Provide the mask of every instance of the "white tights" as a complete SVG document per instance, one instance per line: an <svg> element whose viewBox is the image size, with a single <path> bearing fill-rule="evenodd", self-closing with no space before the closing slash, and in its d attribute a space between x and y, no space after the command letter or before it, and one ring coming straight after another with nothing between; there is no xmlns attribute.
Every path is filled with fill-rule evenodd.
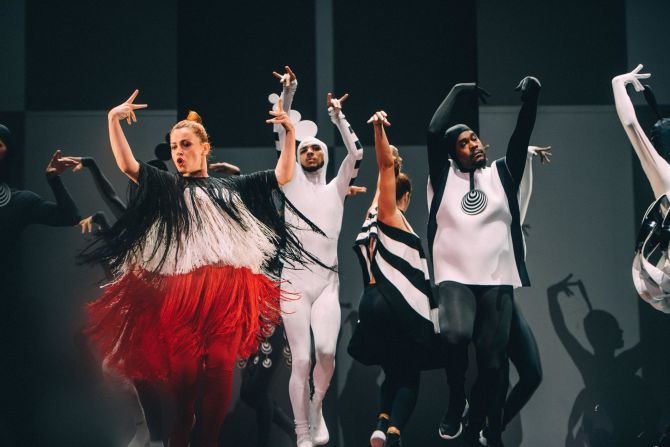
<svg viewBox="0 0 670 447"><path fill-rule="evenodd" d="M308 270L293 271L289 270L284 272L283 279L291 282L282 286L285 290L299 293L295 300L283 301L281 307L285 329L292 355L292 367L289 385L289 393L296 423L308 421L309 401L309 385L311 340L310 327L314 336L316 357L313 379L315 391L313 399L320 402L328 389L335 367L335 356L341 316L339 300L339 281L337 273L329 272L324 275L318 275Z"/></svg>

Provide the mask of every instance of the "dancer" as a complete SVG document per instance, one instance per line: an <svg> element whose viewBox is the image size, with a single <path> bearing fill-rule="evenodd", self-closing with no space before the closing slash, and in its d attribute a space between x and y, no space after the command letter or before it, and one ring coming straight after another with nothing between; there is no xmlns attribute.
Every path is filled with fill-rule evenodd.
<svg viewBox="0 0 670 447"><path fill-rule="evenodd" d="M507 348L513 305L513 288L530 285L525 266L525 252L521 228L519 191L526 163L528 144L535 121L540 84L534 77L525 77L516 88L522 92L522 105L514 131L508 145L506 157L487 167L486 148L475 133L465 124L453 122L454 112L469 101L475 105L482 91L474 84L457 84L437 109L430 123L427 140L429 169L428 199L429 203L428 239L433 265L435 282L438 286L441 332L449 360L446 369L450 392L449 404L438 431L443 438L451 439L460 435L463 428L461 420L466 404L464 385L467 366L467 347L471 339L476 343L479 376L473 399L483 406L474 407L469 419L468 440L476 440L485 418L488 417L488 443L493 446L501 445L502 415L507 383Z"/></svg>
<svg viewBox="0 0 670 447"><path fill-rule="evenodd" d="M272 118L266 122L284 126L286 148L274 170L223 179L210 178L207 173L207 157L211 147L204 126L194 121L182 120L170 132L172 158L180 175L171 174L136 161L119 121L136 122L135 111L148 105L133 103L138 94L137 89L127 101L111 110L108 115L111 146L118 166L139 187L123 216L82 255L89 262L108 262L117 276L115 282L107 286L102 297L88 306L91 321L88 333L108 367L131 379L165 382L173 393L177 406L177 416L170 439L171 446L188 446L193 423L199 376L203 376L199 434L200 446L214 446L231 397L233 368L236 358L247 356L257 348L261 331L278 322L280 292L270 267L277 256L288 266L297 266L306 257L315 263L320 261L304 251L281 218L277 204L283 201L279 187L292 179L295 164L293 127L288 115L280 110L271 112ZM284 247L277 250L280 239Z"/></svg>
<svg viewBox="0 0 670 447"><path fill-rule="evenodd" d="M32 384L39 364L34 355L27 356L26 352L37 353L33 316L25 311L26 300L21 286L22 234L26 227L36 224L57 227L75 226L80 219L78 209L61 180L61 174L73 166L62 160L60 150L54 153L46 169L46 178L56 202L48 201L32 191L18 189L11 181L12 170L18 170L11 163L18 151L9 128L0 124L0 294L3 304L3 310L0 322L0 355L3 360L0 364L0 377L5 384L14 383L18 377L26 384ZM33 442L26 439L30 437L35 403L26 392L25 387L4 385L0 394L0 442L9 445L25 445Z"/></svg>
<svg viewBox="0 0 670 447"><path fill-rule="evenodd" d="M292 355L292 369L289 384L289 392L296 425L297 445L301 447L326 444L330 438L322 413L322 403L334 371L337 340L340 327L339 281L337 272L311 264L307 269L286 271L281 275L284 282L282 288L291 293L300 293L301 300L282 302L283 320ZM344 201L356 177L363 154L363 149L342 111L342 103L349 95L336 99L329 93L327 97L327 105L331 120L339 130L347 150L347 155L342 162L337 175L332 181L326 183L326 169L328 161L328 150L325 143L315 138L302 139L298 148L299 164L291 181L282 186L282 190L299 211L323 231L328 238L317 238L298 221L299 214L287 213L287 222L298 228L297 234L305 249L317 256L327 265L337 265L337 245L342 222ZM296 76L287 65L285 74L273 73L282 83L283 110L288 114L297 86ZM311 343L310 328L314 336L316 359L313 375L314 393L310 401L308 385L309 381ZM275 126L278 151L284 149L285 131Z"/></svg>
<svg viewBox="0 0 670 447"><path fill-rule="evenodd" d="M365 283L365 289L359 305L359 319L348 349L353 358L366 365L381 365L385 376L380 392L380 408L377 427L370 440L372 447L401 447L401 433L415 407L418 393L421 365L419 352L428 352L434 333L439 329L436 306L433 300L426 259L421 242L404 216L411 197L411 182L405 173L399 173L399 157L395 157L383 127L389 125L386 112L378 111L367 121L373 123L379 176L376 194L354 248L360 260Z"/></svg>
<svg viewBox="0 0 670 447"><path fill-rule="evenodd" d="M670 296L666 291L670 282L670 261L667 256L668 240L664 233L668 224L667 219L670 202L667 195L670 190L670 166L661 154L667 153L667 148L663 146L667 139L668 132L663 130L663 122L655 127L653 132L656 148L645 134L637 119L633 105L626 91L626 84L632 84L637 92L645 90L640 80L648 78L652 75L639 73L644 66L640 64L633 71L612 78L612 84L617 114L639 159L646 176L651 185L656 200L647 210L639 233L633 265L633 281L640 297L655 308L665 313L670 313Z"/></svg>

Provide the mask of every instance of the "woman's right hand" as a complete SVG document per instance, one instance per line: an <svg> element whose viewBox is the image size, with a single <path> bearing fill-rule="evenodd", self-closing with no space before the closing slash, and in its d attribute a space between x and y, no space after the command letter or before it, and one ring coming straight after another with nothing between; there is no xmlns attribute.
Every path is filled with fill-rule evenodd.
<svg viewBox="0 0 670 447"><path fill-rule="evenodd" d="M391 125L389 121L387 119L387 113L383 111L379 111L374 113L371 118L367 121L367 123L371 123L375 126L378 127L385 126L389 126Z"/></svg>
<svg viewBox="0 0 670 447"><path fill-rule="evenodd" d="M137 119L135 115L134 110L140 109L147 108L147 104L133 104L133 102L138 95L140 91L136 89L130 97L123 103L115 107L108 112L108 120L113 121L121 120L125 119L129 125L133 122L137 122Z"/></svg>
<svg viewBox="0 0 670 447"><path fill-rule="evenodd" d="M644 87L640 81L642 79L646 79L651 77L651 74L647 73L639 73L643 66L641 63L635 69L628 73L617 76L612 79L612 83L621 82L625 85L631 83L634 87L637 92L640 92L644 90Z"/></svg>

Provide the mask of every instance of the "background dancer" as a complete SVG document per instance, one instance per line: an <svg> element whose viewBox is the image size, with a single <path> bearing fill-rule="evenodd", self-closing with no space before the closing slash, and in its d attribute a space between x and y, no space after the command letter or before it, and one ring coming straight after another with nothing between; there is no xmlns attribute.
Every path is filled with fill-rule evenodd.
<svg viewBox="0 0 670 447"><path fill-rule="evenodd" d="M55 202L49 201L31 191L19 189L10 181L13 167L10 162L16 158L16 148L10 129L0 124L0 296L2 296L3 310L0 322L0 377L4 384L0 389L0 441L9 445L24 445L26 433L30 433L34 410L33 392L37 378L36 371L40 371L39 340L34 338L36 324L26 311L25 298L20 281L22 262L21 245L23 232L28 226L36 224L60 227L76 225L80 218L79 211L61 180L61 174L74 165L60 159L60 150L54 153L46 169L46 179L54 195Z"/></svg>
<svg viewBox="0 0 670 447"><path fill-rule="evenodd" d="M383 128L389 125L386 112L379 111L368 120L374 124L376 154L379 171L378 189L354 248L359 258L363 272L365 287L359 307L359 320L349 346L349 353L357 360L366 365L382 365L385 377L380 392L380 403L377 428L369 440L373 447L401 447L401 434L415 407L418 393L421 367L418 352L428 352L435 330L439 329L436 319L437 309L433 301L426 259L420 240L404 217L411 197L411 182L405 173L399 173L399 157L394 155Z"/></svg>
<svg viewBox="0 0 670 447"><path fill-rule="evenodd" d="M475 440L487 415L489 424L488 441L491 446L501 445L502 413L506 393L507 373L507 349L513 304L513 288L529 284L524 258L525 254L521 225L518 193L526 163L528 145L535 121L540 85L536 78L525 77L516 88L522 92L522 104L517 123L508 145L506 157L487 167L485 147L468 125L449 121L458 106L475 104L481 93L475 84L459 84L454 87L434 114L428 132L429 182L428 186L429 216L428 236L438 294L442 335L448 354L447 377L450 389L449 405L440 425L440 435L445 438L460 436L462 428L461 418L466 405L464 386L467 363L467 347L471 339L476 343L479 375L473 398L477 403L487 402L487 408L473 408L468 429L468 439ZM466 101L455 102L463 94Z"/></svg>
<svg viewBox="0 0 670 447"><path fill-rule="evenodd" d="M340 325L339 279L336 271L311 264L307 269L285 271L281 278L287 282L281 287L287 291L300 294L300 300L282 302L283 320L292 355L292 367L289 390L296 426L297 443L299 447L307 447L326 444L330 438L322 413L322 403L334 372L337 341ZM305 249L317 256L326 265L337 265L337 245L342 222L344 201L355 178L363 155L362 146L342 112L342 103L349 95L335 100L329 92L327 99L328 111L332 121L339 130L347 150L347 155L340 166L337 176L329 182L325 181L328 161L328 148L323 142L315 138L304 138L298 147L299 165L291 182L282 186L283 191L300 213L324 231L326 238L316 237L297 220L298 215L288 212L286 218L288 223L298 228L297 234ZM297 86L296 76L287 65L285 74L273 73L283 84L282 98L284 102L283 109L288 114ZM316 360L313 374L314 392L310 401L309 394L310 354L311 346L310 328L314 337ZM283 150L285 136L283 128L276 128L277 150Z"/></svg>

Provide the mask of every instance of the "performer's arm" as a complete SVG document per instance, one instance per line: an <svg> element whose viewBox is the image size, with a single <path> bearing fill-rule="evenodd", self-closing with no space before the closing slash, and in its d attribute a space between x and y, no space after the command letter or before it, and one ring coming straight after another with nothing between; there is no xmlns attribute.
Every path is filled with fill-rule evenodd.
<svg viewBox="0 0 670 447"><path fill-rule="evenodd" d="M137 183L140 167L139 163L135 158L124 134L119 121L125 119L129 125L133 122L137 121L134 111L138 109L146 108L147 104L132 104L139 92L136 89L126 102L112 109L108 114L108 124L111 147L119 169L130 178L133 182Z"/></svg>
<svg viewBox="0 0 670 447"><path fill-rule="evenodd" d="M373 124L375 139L375 149L379 174L377 203L378 209L378 219L386 224L396 227L403 228L403 223L398 211L396 203L396 178L394 166L394 158L384 127L390 125L387 119L387 114L382 111L378 111L367 121Z"/></svg>
<svg viewBox="0 0 670 447"><path fill-rule="evenodd" d="M450 127L461 122L456 122L457 118L461 118L461 114L457 113L464 104L463 100L477 92L477 87L475 83L461 83L454 86L435 112L430 122L427 133L427 143L429 174L430 181L434 191L438 189L438 183L446 166L448 165L449 153L448 148L444 148L443 141L444 133ZM477 99L474 99L474 106L476 109Z"/></svg>
<svg viewBox="0 0 670 447"><path fill-rule="evenodd" d="M295 170L296 160L295 130L287 112L283 111L283 102L280 98L278 102L278 107L276 111L272 110L268 113L274 117L265 121L267 123L282 126L285 133L284 146L276 165L275 172L277 183L281 186L291 181Z"/></svg>
<svg viewBox="0 0 670 447"><path fill-rule="evenodd" d="M285 66L286 71L283 75L273 71L273 74L279 81L282 85L282 91L280 98L283 102L283 109L286 113L290 113L293 99L298 86L298 82L295 73L291 70L289 66ZM285 131L281 125L274 125L273 129L275 141L275 145L277 152L278 159L284 146Z"/></svg>
<svg viewBox="0 0 670 447"><path fill-rule="evenodd" d="M541 86L539 81L533 77L527 76L517 85L517 90L521 90L522 94L522 105L518 116L516 125L508 144L506 156L506 165L512 177L517 184L520 184L526 164L529 141L535 124L537 112L537 105Z"/></svg>
<svg viewBox="0 0 670 447"><path fill-rule="evenodd" d="M56 202L47 201L35 194L31 194L31 203L29 207L29 223L42 224L52 226L65 226L76 225L81 218L77 207L69 193L61 181L60 175L69 167L75 166L70 160L60 158L60 151L56 151L51 160L47 168L46 175L48 183L53 192Z"/></svg>
<svg viewBox="0 0 670 447"><path fill-rule="evenodd" d="M644 89L639 80L650 77L650 74L640 74L643 65L639 65L632 72L620 75L612 79L612 84L617 114L639 159L643 169L652 187L655 196L658 197L670 190L670 167L663 157L659 155L642 129L637 119L633 105L626 91L626 84L631 83L638 92Z"/></svg>
<svg viewBox="0 0 670 447"><path fill-rule="evenodd" d="M353 184L357 176L359 168L363 155L363 148L358 138L342 112L342 104L348 97L348 93L338 99L334 99L331 93L328 93L327 99L329 116L339 131L347 151L347 154L341 164L336 177L334 180L341 197L343 198L347 195L349 186Z"/></svg>
<svg viewBox="0 0 670 447"><path fill-rule="evenodd" d="M74 172L78 171L83 167L88 168L92 176L97 189L101 196L116 218L120 218L126 210L126 204L117 193L111 183L100 169L93 157L67 157L77 162L79 164L74 168Z"/></svg>

